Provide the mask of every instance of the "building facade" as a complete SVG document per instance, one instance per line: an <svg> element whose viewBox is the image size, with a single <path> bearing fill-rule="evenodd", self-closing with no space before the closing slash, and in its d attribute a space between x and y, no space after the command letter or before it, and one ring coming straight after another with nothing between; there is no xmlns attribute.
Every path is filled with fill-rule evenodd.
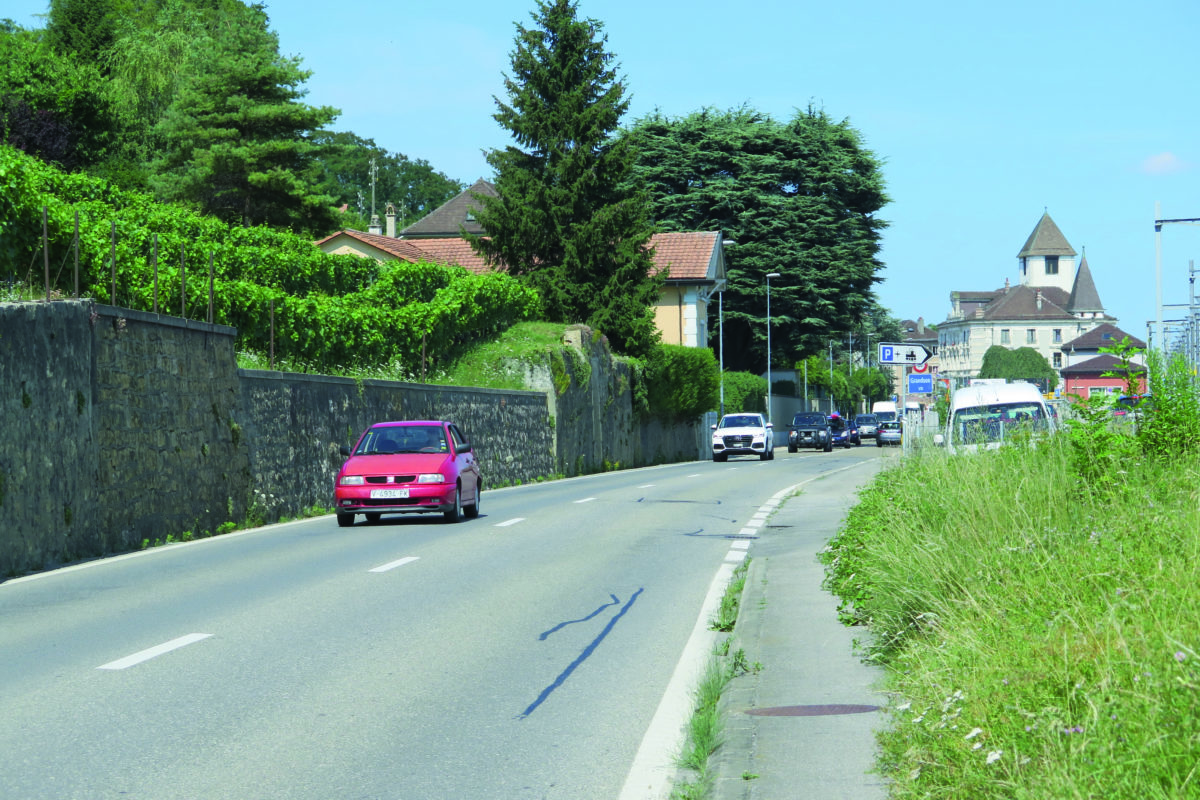
<svg viewBox="0 0 1200 800"><path fill-rule="evenodd" d="M996 345L1012 349L1028 347L1040 353L1057 372L1068 366L1063 345L1078 339L1100 325L1115 323L1115 319L1107 315L1101 302L1085 255L1077 262L1077 254L1048 214L1044 213L1018 254L1018 284L1012 285L1006 277L1004 287L990 291L953 291L950 298L952 307L948 318L938 326L939 375L950 380L951 389L979 375L986 350Z"/></svg>

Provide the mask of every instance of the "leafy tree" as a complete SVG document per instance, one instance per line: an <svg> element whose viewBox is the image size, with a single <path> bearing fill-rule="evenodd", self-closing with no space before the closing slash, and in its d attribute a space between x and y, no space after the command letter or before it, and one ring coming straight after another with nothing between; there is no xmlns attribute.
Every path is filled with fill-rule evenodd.
<svg viewBox="0 0 1200 800"><path fill-rule="evenodd" d="M305 231L320 231L332 228L332 198L313 192L316 181L312 132L331 122L339 112L329 107L312 107L299 102L305 93L301 86L310 74L300 68L299 59L280 56L277 35L268 29L268 19L263 7L224 3L219 20L207 39L196 47L189 74L184 75L172 104L154 131L163 138L164 150L153 166L152 186L163 199L185 202L224 221L245 226L263 224Z"/></svg>
<svg viewBox="0 0 1200 800"><path fill-rule="evenodd" d="M91 166L104 158L112 142L116 125L112 105L102 90L103 79L96 68L55 52L49 46L43 32L26 30L14 25L0 26L0 141L68 170Z"/></svg>
<svg viewBox="0 0 1200 800"><path fill-rule="evenodd" d="M653 229L644 195L630 184L635 154L631 142L613 136L628 105L624 84L613 71L600 21L577 18L577 4L568 0L539 0L533 27L517 26L516 47L511 57L512 75L504 78L509 104L497 100L496 120L511 133L517 144L486 154L495 171L497 198L482 198L477 219L489 236L471 238L472 246L492 264L500 264L540 291L544 314L550 321L583 322L607 335L617 350L634 355L648 354L658 337L651 312L662 282L654 276L649 240Z"/></svg>
<svg viewBox="0 0 1200 800"><path fill-rule="evenodd" d="M724 328L726 360L736 369L760 369L766 360L765 274L782 273L771 284L773 362L791 364L804 353L819 352L829 337L858 328L868 311L875 308L872 286L877 282L879 240L886 223L875 216L887 202L879 163L847 121L838 122L810 107L784 123L745 107L724 112L708 108L674 120L656 112L637 121L627 137L639 151L635 174L647 187L657 222L669 231L721 230L737 243L728 249Z"/></svg>
<svg viewBox="0 0 1200 800"><path fill-rule="evenodd" d="M1011 350L1000 345L993 345L985 352L980 371L979 378L992 379L1023 380L1039 384L1043 391L1051 391L1057 386L1058 376L1045 357L1032 348L1024 347Z"/></svg>
<svg viewBox="0 0 1200 800"><path fill-rule="evenodd" d="M403 227L421 218L462 191L466 185L437 171L424 159L412 160L400 153L391 153L368 138L363 138L351 132L319 131L312 139L317 146L316 159L322 174L321 191L335 198L335 205L348 205L364 219L369 218L371 191L371 160L375 159L377 212L381 213L386 203L391 202L396 206L398 227Z"/></svg>

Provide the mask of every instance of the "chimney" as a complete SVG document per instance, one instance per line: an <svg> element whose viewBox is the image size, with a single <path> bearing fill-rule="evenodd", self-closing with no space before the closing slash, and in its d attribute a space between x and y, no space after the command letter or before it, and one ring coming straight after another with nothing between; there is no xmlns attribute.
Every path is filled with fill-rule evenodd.
<svg viewBox="0 0 1200 800"><path fill-rule="evenodd" d="M1036 306L1039 311L1043 309L1043 298L1042 293L1040 289L1038 289L1036 295Z"/></svg>
<svg viewBox="0 0 1200 800"><path fill-rule="evenodd" d="M382 235L383 229L377 214L373 214L371 217L368 230L368 233L376 235Z"/></svg>
<svg viewBox="0 0 1200 800"><path fill-rule="evenodd" d="M926 331L924 320L923 316L919 316L917 322L917 333L923 337Z"/></svg>
<svg viewBox="0 0 1200 800"><path fill-rule="evenodd" d="M1005 279L1005 291L1006 291L1010 288L1010 284L1009 279L1007 276Z"/></svg>
<svg viewBox="0 0 1200 800"><path fill-rule="evenodd" d="M393 204L389 202L385 208L386 228L386 236L392 238L396 238L396 210Z"/></svg>

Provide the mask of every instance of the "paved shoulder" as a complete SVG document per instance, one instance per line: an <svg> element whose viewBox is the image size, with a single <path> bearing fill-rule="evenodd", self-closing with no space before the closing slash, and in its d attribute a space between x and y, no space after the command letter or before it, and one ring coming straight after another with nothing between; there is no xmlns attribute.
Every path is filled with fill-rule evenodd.
<svg viewBox="0 0 1200 800"><path fill-rule="evenodd" d="M752 559L733 647L744 647L749 662L761 662L762 670L732 680L725 697L726 742L716 755L715 797L722 799L773 800L787 797L867 800L887 797L883 780L872 773L876 753L874 731L885 723L878 709L885 702L877 687L883 673L863 663L855 653L854 641L866 632L841 626L836 617L837 600L821 588L824 571L816 556L840 526L857 493L890 459L870 459L855 467L808 482L773 515L750 551Z"/></svg>

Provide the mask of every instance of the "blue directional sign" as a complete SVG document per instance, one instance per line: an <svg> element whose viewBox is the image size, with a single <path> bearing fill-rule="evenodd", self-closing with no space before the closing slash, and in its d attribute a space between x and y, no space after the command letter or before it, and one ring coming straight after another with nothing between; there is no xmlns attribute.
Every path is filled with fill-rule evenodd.
<svg viewBox="0 0 1200 800"><path fill-rule="evenodd" d="M917 373L907 375L907 390L909 394L932 394L933 390L933 376L927 373L923 374Z"/></svg>

